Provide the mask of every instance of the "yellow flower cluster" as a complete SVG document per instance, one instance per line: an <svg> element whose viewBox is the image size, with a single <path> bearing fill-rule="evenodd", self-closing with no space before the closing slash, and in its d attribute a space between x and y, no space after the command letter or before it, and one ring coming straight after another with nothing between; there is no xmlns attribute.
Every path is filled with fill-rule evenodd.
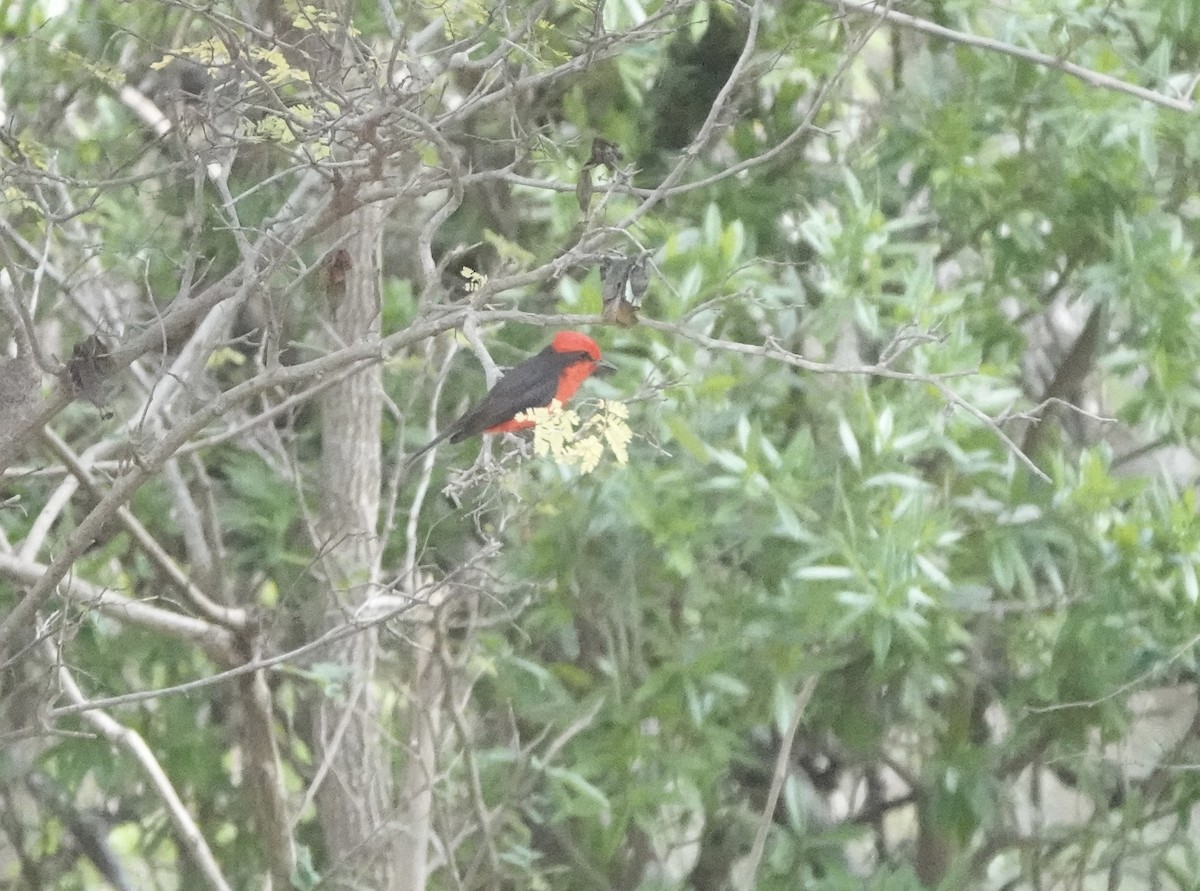
<svg viewBox="0 0 1200 891"><path fill-rule="evenodd" d="M551 455L559 465L576 467L582 475L590 473L599 466L607 446L619 465L628 463L628 446L634 435L627 422L629 409L623 403L606 400L601 401L598 410L583 422L576 411L565 408L555 399L548 407L531 409L517 415L515 419L534 421L534 451L538 456Z"/></svg>

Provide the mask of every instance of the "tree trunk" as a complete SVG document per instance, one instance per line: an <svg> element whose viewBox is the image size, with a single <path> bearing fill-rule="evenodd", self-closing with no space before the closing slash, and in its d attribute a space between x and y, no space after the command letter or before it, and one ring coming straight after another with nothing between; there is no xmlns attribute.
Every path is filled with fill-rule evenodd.
<svg viewBox="0 0 1200 891"><path fill-rule="evenodd" d="M327 695L314 712L312 738L320 785L316 797L330 867L324 878L333 888L368 887L382 891L396 887L397 876L391 851L393 832L386 827L392 815L391 769L381 721L381 704L375 677L379 648L378 629L370 626L330 647L327 660L346 671L339 693ZM370 362L361 371L330 387L322 398L322 493L318 526L322 544L322 564L328 586L316 633L344 624L375 590L381 545L377 531L381 470L382 368ZM327 259L326 268L331 325L337 341L352 343L378 334L380 321L379 248L384 209L368 205L348 218L350 238Z"/></svg>

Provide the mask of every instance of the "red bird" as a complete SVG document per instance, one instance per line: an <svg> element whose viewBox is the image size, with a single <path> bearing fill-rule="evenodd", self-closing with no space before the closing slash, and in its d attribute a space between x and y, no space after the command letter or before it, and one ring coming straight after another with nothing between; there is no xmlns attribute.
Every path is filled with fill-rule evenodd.
<svg viewBox="0 0 1200 891"><path fill-rule="evenodd" d="M529 409L549 406L554 399L565 405L592 373L603 376L616 370L614 366L602 360L599 346L588 336L576 331L563 331L556 334L551 344L540 352L515 366L505 373L479 404L473 407L409 457L406 464L411 464L447 437L452 444L482 433L492 434L516 431L534 426L534 422L527 420L514 420L515 416Z"/></svg>

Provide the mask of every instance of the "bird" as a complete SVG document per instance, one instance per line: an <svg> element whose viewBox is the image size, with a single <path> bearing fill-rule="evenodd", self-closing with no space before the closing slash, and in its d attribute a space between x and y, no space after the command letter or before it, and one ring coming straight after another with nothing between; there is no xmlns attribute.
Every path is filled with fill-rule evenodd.
<svg viewBox="0 0 1200 891"><path fill-rule="evenodd" d="M447 438L452 444L483 433L494 434L532 428L536 422L516 419L517 415L529 409L547 407L555 400L564 405L571 399L585 380L592 375L604 376L615 371L616 367L602 359L599 347L593 339L577 331L563 331L556 333L550 345L507 371L481 401L444 429L407 459L406 466L410 466L426 453Z"/></svg>

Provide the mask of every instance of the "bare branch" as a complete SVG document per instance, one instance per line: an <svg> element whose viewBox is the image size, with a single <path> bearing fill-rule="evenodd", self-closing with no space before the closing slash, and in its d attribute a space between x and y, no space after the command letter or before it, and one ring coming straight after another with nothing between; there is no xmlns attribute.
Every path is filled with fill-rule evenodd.
<svg viewBox="0 0 1200 891"><path fill-rule="evenodd" d="M165 807L176 832L177 837L209 886L217 891L232 891L203 835L165 772L140 734L121 724L104 711L89 703L70 671L62 662L51 639L45 639L46 656L56 672L60 688L83 713L83 719L105 737L109 742L126 750L139 765Z"/></svg>
<svg viewBox="0 0 1200 891"><path fill-rule="evenodd" d="M644 216L665 198L674 184L679 181L698 155L700 151L714 136L717 131L717 125L742 77L747 70L755 48L765 0L755 0L752 6L746 41L731 73L719 92L700 130L674 167L656 189L623 220L618 224L618 228L626 229Z"/></svg>
<svg viewBox="0 0 1200 891"><path fill-rule="evenodd" d="M644 320L646 326L674 333L709 348L766 358L818 373L871 376L926 383L936 387L949 404L963 409L989 427L1019 462L1045 483L1051 482L1050 477L1035 464L996 421L953 391L945 382L948 378L978 373L974 371L937 375L898 371L881 364L869 366L836 366L805 359L772 343L759 346L717 339L670 323Z"/></svg>
<svg viewBox="0 0 1200 891"><path fill-rule="evenodd" d="M406 579L410 590L417 590L418 523L422 505L429 489L435 452L432 450L427 453L419 483L413 496L405 527L406 553L402 577ZM429 419L427 435L431 440L437 433L437 412L445 382L448 378L452 360L458 349L452 344L444 357L430 401Z"/></svg>
<svg viewBox="0 0 1200 891"><path fill-rule="evenodd" d="M157 689L137 691L100 699L92 699L88 703L62 706L47 710L47 719L55 719L97 708L113 708L152 700L162 697L187 694L245 676L261 670L300 660L352 635L359 634L365 629L400 618L410 611L422 606L444 586L453 582L453 578L446 578L423 589L424 600L415 596L401 599L391 611L372 614L369 619L349 621L332 629L319 637L280 654L260 657L233 668L190 681ZM0 734L0 742L37 735L44 731L31 728L26 730ZM5 564L0 558L0 568Z"/></svg>
<svg viewBox="0 0 1200 891"><path fill-rule="evenodd" d="M1089 85L1124 93L1160 106L1187 113L1195 111L1195 103L1187 98L1169 96L1084 67L1066 60L990 38L951 29L868 0L818 0L839 12L849 11L875 16L895 24L958 43L1004 54L1069 75Z"/></svg>
<svg viewBox="0 0 1200 891"><path fill-rule="evenodd" d="M119 506L115 512L118 519L152 562L175 584L193 606L210 620L233 629L247 628L248 620L246 610L217 604L195 585L166 551L127 507ZM48 429L43 433L46 442L94 498L101 499L104 493L84 462L52 431ZM28 560L34 554L23 554Z"/></svg>
<svg viewBox="0 0 1200 891"><path fill-rule="evenodd" d="M94 607L103 614L117 620L148 629L198 646L212 659L221 666L237 665L243 658L234 635L228 629L204 620L184 615L130 598L109 588L104 588L75 576L61 585L62 594L78 603ZM32 584L43 578L49 567L32 561L0 552L0 575L20 585Z"/></svg>
<svg viewBox="0 0 1200 891"><path fill-rule="evenodd" d="M776 757L773 775L766 802L756 830L754 842L747 863L747 873L750 878L749 887L754 887L769 831L774 821L774 814L783 784L787 777L791 762L791 754L796 734L819 678L814 674L806 680L793 701L791 721L784 734Z"/></svg>

